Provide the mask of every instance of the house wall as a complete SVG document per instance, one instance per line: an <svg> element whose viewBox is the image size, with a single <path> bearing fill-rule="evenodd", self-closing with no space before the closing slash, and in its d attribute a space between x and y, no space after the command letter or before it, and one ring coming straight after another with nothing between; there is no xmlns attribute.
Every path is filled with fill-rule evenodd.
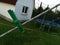
<svg viewBox="0 0 60 45"><path fill-rule="evenodd" d="M32 14L34 6L34 1L32 0L18 0L16 4L16 9L15 7L16 10L15 11L16 15L19 20L26 20L31 19ZM23 6L24 6L28 7L28 11L27 14L22 14L22 12Z"/></svg>
<svg viewBox="0 0 60 45"><path fill-rule="evenodd" d="M6 20L11 22L12 20L11 16L9 15L7 11L10 9L14 11L15 13L15 5L13 5L5 3L0 2L0 17L1 17L5 19L6 19Z"/></svg>
<svg viewBox="0 0 60 45"><path fill-rule="evenodd" d="M17 0L0 0L0 2L6 2L4 3L14 4L14 6Z"/></svg>

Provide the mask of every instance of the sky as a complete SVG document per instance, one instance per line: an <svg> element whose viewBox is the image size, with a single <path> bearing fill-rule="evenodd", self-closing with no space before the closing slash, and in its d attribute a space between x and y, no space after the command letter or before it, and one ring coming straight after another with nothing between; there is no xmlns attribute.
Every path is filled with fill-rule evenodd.
<svg viewBox="0 0 60 45"><path fill-rule="evenodd" d="M56 5L60 3L60 0L35 0L36 5L35 3L36 8L38 8L39 7L41 2L42 2L42 5L44 8L47 7L48 4L50 8L51 8ZM57 8L60 9L60 6Z"/></svg>

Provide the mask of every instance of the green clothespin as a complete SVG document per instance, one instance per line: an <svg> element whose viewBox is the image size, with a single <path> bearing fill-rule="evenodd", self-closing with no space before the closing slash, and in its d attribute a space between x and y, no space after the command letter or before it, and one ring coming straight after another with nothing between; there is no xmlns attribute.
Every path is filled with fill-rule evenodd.
<svg viewBox="0 0 60 45"><path fill-rule="evenodd" d="M24 30L21 24L15 15L16 14L12 11L14 10L8 10L8 12L12 18L13 20L13 21L20 30L22 32L24 32Z"/></svg>

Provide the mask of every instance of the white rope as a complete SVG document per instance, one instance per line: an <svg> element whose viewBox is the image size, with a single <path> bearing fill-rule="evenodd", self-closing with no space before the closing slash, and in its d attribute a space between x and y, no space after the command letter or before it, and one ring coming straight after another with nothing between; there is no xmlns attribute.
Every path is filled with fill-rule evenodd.
<svg viewBox="0 0 60 45"><path fill-rule="evenodd" d="M55 6L54 7L43 12L38 15L27 21L22 24L23 25L31 21L45 13L55 8L56 6L57 8L60 4L59 4ZM0 35L0 38L13 31L18 28L17 25L16 27Z"/></svg>
<svg viewBox="0 0 60 45"><path fill-rule="evenodd" d="M0 38L11 32L16 29L18 28L16 27L6 32L1 35L0 34Z"/></svg>

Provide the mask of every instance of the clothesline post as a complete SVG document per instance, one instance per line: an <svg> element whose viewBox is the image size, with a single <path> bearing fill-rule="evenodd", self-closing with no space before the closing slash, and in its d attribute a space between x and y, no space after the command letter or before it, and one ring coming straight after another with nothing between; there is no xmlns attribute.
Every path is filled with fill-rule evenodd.
<svg viewBox="0 0 60 45"><path fill-rule="evenodd" d="M14 12L12 11L14 10L8 10L8 12L12 18L14 23L15 23L15 24L19 29L21 32L24 32L24 30L21 24L17 18Z"/></svg>

